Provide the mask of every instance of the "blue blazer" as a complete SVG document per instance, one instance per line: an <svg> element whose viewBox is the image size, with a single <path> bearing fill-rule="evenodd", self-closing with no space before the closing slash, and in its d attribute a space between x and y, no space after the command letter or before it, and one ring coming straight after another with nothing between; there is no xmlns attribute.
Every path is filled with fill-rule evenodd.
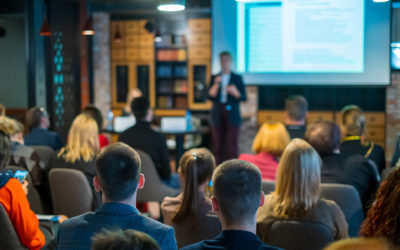
<svg viewBox="0 0 400 250"><path fill-rule="evenodd" d="M241 76L232 72L231 73L229 83L228 85L235 85L240 93L240 98L238 99L228 94L227 102L226 107L229 112L229 124L238 126L241 124L242 120L240 112L240 105L239 105L241 101L246 101L247 99L245 87L243 80ZM220 110L221 104L220 99L221 91L220 87L217 94L215 98L210 96L209 97L213 102L211 113L211 119L210 124L213 126L219 126L221 117ZM209 88L213 87L215 77L219 76L222 74L220 73L211 77L211 82Z"/></svg>
<svg viewBox="0 0 400 250"><path fill-rule="evenodd" d="M219 249L240 250L244 249L249 250L279 250L280 248L269 246L264 243L260 240L258 236L250 232L237 230L224 230L215 238L211 240L204 240L194 244L181 248L181 250L196 250Z"/></svg>
<svg viewBox="0 0 400 250"><path fill-rule="evenodd" d="M141 215L135 207L119 203L106 203L94 212L89 212L82 215L70 218L62 223L58 232L57 243L57 250L74 250L91 250L92 237L103 229L123 229L121 230L132 229L137 230L148 234L155 239L163 250L177 250L177 245L173 228L156 221L150 218Z"/></svg>

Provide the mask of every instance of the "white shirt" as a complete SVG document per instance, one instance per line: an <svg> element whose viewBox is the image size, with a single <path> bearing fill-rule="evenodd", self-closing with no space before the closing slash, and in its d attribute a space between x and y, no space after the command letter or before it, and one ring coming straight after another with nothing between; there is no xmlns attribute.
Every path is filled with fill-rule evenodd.
<svg viewBox="0 0 400 250"><path fill-rule="evenodd" d="M222 74L221 77L220 90L221 88L220 97L220 102L222 103L226 103L227 101L227 87L229 83L230 78L230 74Z"/></svg>

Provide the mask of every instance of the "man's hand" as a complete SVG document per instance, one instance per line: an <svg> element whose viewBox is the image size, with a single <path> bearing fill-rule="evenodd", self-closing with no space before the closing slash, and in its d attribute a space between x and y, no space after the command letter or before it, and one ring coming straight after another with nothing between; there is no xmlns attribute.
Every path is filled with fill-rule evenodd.
<svg viewBox="0 0 400 250"><path fill-rule="evenodd" d="M28 187L28 182L25 180L23 180L22 187L26 195L28 195L29 190Z"/></svg>
<svg viewBox="0 0 400 250"><path fill-rule="evenodd" d="M219 75L214 78L214 81L212 86L209 91L209 95L212 97L216 97L216 96L218 92L219 86L221 82L221 76Z"/></svg>
<svg viewBox="0 0 400 250"><path fill-rule="evenodd" d="M229 85L227 88L227 90L228 94L229 94L236 98L237 99L239 99L241 94L240 93L236 87L235 85Z"/></svg>

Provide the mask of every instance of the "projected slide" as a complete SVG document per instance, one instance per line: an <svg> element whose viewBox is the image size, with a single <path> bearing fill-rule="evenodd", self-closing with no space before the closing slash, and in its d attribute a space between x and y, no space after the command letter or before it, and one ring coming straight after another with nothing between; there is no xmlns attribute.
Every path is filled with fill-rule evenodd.
<svg viewBox="0 0 400 250"><path fill-rule="evenodd" d="M237 68L239 72L258 73L275 72L292 73L305 72L328 73L362 73L364 69L364 0L282 0L256 1L238 2L237 7Z"/></svg>

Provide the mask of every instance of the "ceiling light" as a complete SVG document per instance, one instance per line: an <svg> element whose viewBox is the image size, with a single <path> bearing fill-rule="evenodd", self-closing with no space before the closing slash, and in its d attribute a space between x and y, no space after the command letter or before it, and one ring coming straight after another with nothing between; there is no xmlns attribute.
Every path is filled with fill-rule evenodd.
<svg viewBox="0 0 400 250"><path fill-rule="evenodd" d="M161 34L159 30L157 30L157 32L155 34L154 41L157 42L162 42L162 38Z"/></svg>
<svg viewBox="0 0 400 250"><path fill-rule="evenodd" d="M373 0L373 2L379 3L383 2L387 2L390 0Z"/></svg>
<svg viewBox="0 0 400 250"><path fill-rule="evenodd" d="M84 26L82 31L82 35L84 35L91 36L95 34L95 31L94 31L91 19L88 18Z"/></svg>
<svg viewBox="0 0 400 250"><path fill-rule="evenodd" d="M157 8L160 11L167 11L172 12L177 11L181 11L185 9L185 0L162 0L158 1L160 2Z"/></svg>

